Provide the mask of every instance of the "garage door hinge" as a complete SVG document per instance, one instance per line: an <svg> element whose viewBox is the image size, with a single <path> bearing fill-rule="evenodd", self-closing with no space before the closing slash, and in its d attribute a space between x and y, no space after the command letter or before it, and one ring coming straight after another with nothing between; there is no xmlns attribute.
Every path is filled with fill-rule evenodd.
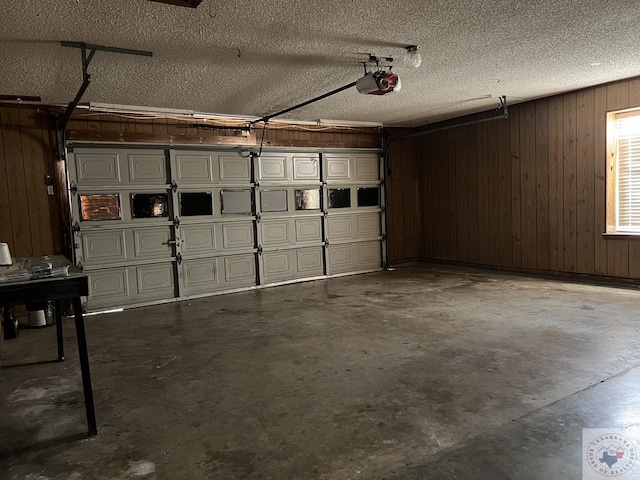
<svg viewBox="0 0 640 480"><path fill-rule="evenodd" d="M258 255L262 255L263 251L263 247L260 245L258 245L257 250Z"/></svg>
<svg viewBox="0 0 640 480"><path fill-rule="evenodd" d="M327 239L324 241L324 245L327 246L329 246L330 242L329 243L329 239Z"/></svg>
<svg viewBox="0 0 640 480"><path fill-rule="evenodd" d="M260 223L261 219L261 215L258 213L257 212L255 216L257 223Z"/></svg>
<svg viewBox="0 0 640 480"><path fill-rule="evenodd" d="M177 253L176 258L177 264L180 265L181 265L182 261L182 257L181 253Z"/></svg>
<svg viewBox="0 0 640 480"><path fill-rule="evenodd" d="M81 261L78 261L76 264L77 267L82 270L83 269L83 265Z"/></svg>
<svg viewBox="0 0 640 480"><path fill-rule="evenodd" d="M327 217L328 216L328 212L327 210L323 210L322 212L324 217Z"/></svg>
<svg viewBox="0 0 640 480"><path fill-rule="evenodd" d="M78 189L77 186L73 180L70 185L69 191L70 190L72 194L73 195L75 195L76 194Z"/></svg>
<svg viewBox="0 0 640 480"><path fill-rule="evenodd" d="M180 224L180 221L178 216L175 216L173 220L173 224L176 229L179 228Z"/></svg>
<svg viewBox="0 0 640 480"><path fill-rule="evenodd" d="M74 222L71 229L72 229L72 232L76 233L74 234L79 234L81 230L80 226L77 221L75 222Z"/></svg>
<svg viewBox="0 0 640 480"><path fill-rule="evenodd" d="M385 233L382 234L382 239L386 241L387 239L387 234Z"/></svg>
<svg viewBox="0 0 640 480"><path fill-rule="evenodd" d="M175 180L172 180L171 184L170 182L171 189L173 192L174 193L177 191L178 187L178 185Z"/></svg>

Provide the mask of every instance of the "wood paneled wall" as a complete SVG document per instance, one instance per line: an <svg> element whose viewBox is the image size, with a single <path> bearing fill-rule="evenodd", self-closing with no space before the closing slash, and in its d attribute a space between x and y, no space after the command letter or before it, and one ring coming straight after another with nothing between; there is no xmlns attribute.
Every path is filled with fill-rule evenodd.
<svg viewBox="0 0 640 480"><path fill-rule="evenodd" d="M606 161L606 111L640 106L640 79L632 79L511 106L508 119L472 125L426 135L409 141L413 146L391 151L392 164L415 165L415 169L394 169L392 182L408 186L415 175L420 176L419 187L413 193L403 188L402 195L415 195L415 201L420 203L419 258L508 268L514 270L593 275L640 279L640 240L625 238L604 238L606 199L605 169ZM408 255L398 243L413 232L406 224L414 222L415 212L403 201L402 210L390 204L390 217L402 216L402 220L395 220L390 235L390 258L392 263L404 260ZM461 123L479 116L457 119ZM415 159L406 159L412 148Z"/></svg>
<svg viewBox="0 0 640 480"><path fill-rule="evenodd" d="M180 120L169 118L160 118L152 119L122 115L98 115L90 113L78 112L73 117L68 126L66 139L73 140L112 142L125 142L226 145L255 145L260 143L263 129L257 128L247 136L242 136L241 132L230 130L209 130L191 127L195 120ZM264 138L264 146L348 148L379 148L381 140L380 132L375 128L295 126L285 126L276 124L267 129Z"/></svg>
<svg viewBox="0 0 640 480"><path fill-rule="evenodd" d="M0 242L8 243L13 256L40 256L50 254L63 253L62 234L63 223L60 218L58 200L58 192L53 196L48 195L45 179L46 174L56 177L55 144L55 134L50 115L35 108L0 106Z"/></svg>

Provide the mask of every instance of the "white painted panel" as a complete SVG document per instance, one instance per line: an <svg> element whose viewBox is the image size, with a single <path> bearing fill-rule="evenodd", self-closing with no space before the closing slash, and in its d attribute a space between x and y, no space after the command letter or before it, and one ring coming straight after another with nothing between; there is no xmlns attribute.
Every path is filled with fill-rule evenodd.
<svg viewBox="0 0 640 480"><path fill-rule="evenodd" d="M119 261L124 261L126 257L125 240L125 234L124 230L116 230L114 231L86 232L82 233L83 256L85 264L98 264L111 263Z"/></svg>
<svg viewBox="0 0 640 480"><path fill-rule="evenodd" d="M359 266L376 267L381 267L381 246L380 242L376 241L377 242L366 242L358 243L354 244L357 249L358 255L358 262Z"/></svg>
<svg viewBox="0 0 640 480"><path fill-rule="evenodd" d="M323 275L323 253L321 247L311 249L302 249L296 251L297 267L297 271L302 274L313 275Z"/></svg>
<svg viewBox="0 0 640 480"><path fill-rule="evenodd" d="M121 178L119 160L119 156L117 153L101 152L96 152L76 153L75 155L77 180L78 185L86 184L89 185L111 185L121 183Z"/></svg>
<svg viewBox="0 0 640 480"><path fill-rule="evenodd" d="M364 181L379 180L379 157L375 153L370 155L355 155L355 181Z"/></svg>
<svg viewBox="0 0 640 480"><path fill-rule="evenodd" d="M238 156L219 155L219 172L221 183L230 183L234 184L241 183L248 183L251 181L250 158L245 158Z"/></svg>
<svg viewBox="0 0 640 480"><path fill-rule="evenodd" d="M286 219L282 219L278 220L266 220L261 222L261 231L262 245L265 247L276 245L285 245L290 243L289 226L289 221Z"/></svg>
<svg viewBox="0 0 640 480"><path fill-rule="evenodd" d="M351 244L345 244L343 245L330 245L329 250L329 265L331 269L331 273L335 273L336 267L347 267L347 270L354 266L352 248Z"/></svg>
<svg viewBox="0 0 640 480"><path fill-rule="evenodd" d="M225 282L231 284L255 284L255 258L253 254L249 255L237 255L224 258Z"/></svg>
<svg viewBox="0 0 640 480"><path fill-rule="evenodd" d="M253 223L250 223L231 223L222 225L223 241L223 248L226 249L249 248L254 248Z"/></svg>
<svg viewBox="0 0 640 480"><path fill-rule="evenodd" d="M380 234L381 222L379 213L373 213L371 214L362 214L356 216L356 236L359 238L366 237L379 236Z"/></svg>
<svg viewBox="0 0 640 480"><path fill-rule="evenodd" d="M307 157L293 155L293 181L319 181L319 160L317 156Z"/></svg>
<svg viewBox="0 0 640 480"><path fill-rule="evenodd" d="M144 265L135 267L137 283L137 290L139 294L147 296L160 297L166 297L161 292L173 292L174 286L173 264L161 264L159 265ZM166 298L171 298L171 295Z"/></svg>
<svg viewBox="0 0 640 480"><path fill-rule="evenodd" d="M182 240L182 250L183 254L190 254L198 252L215 251L216 247L215 225L187 225L180 227L179 232L180 239Z"/></svg>
<svg viewBox="0 0 640 480"><path fill-rule="evenodd" d="M271 277L277 274L288 274L284 276L290 277L292 273L289 259L290 251L282 251L280 252L272 252L264 253L262 257L264 270L263 273L265 278Z"/></svg>
<svg viewBox="0 0 640 480"><path fill-rule="evenodd" d="M352 231L351 226L352 220L351 216L345 215L341 216L328 217L328 239L344 239L351 238Z"/></svg>
<svg viewBox="0 0 640 480"><path fill-rule="evenodd" d="M295 220L296 242L300 243L303 242L322 241L321 218L317 218L296 218Z"/></svg>
<svg viewBox="0 0 640 480"><path fill-rule="evenodd" d="M260 158L260 180L265 181L287 181L287 156L264 156Z"/></svg>
<svg viewBox="0 0 640 480"><path fill-rule="evenodd" d="M327 156L327 180L338 180L342 181L350 179L350 156Z"/></svg>
<svg viewBox="0 0 640 480"><path fill-rule="evenodd" d="M171 257L172 253L172 248L169 242L171 235L169 228L155 229L133 229L134 251L135 257L141 257L164 258Z"/></svg>
<svg viewBox="0 0 640 480"><path fill-rule="evenodd" d="M108 298L112 298L115 305L124 303L129 294L128 275L126 268L113 268L109 269L103 270L88 273L89 281L89 288L90 298L98 300Z"/></svg>
<svg viewBox="0 0 640 480"><path fill-rule="evenodd" d="M213 291L218 282L217 273L217 263L218 259L214 258L208 258L206 259L202 259L187 261L183 262L183 271L185 286L187 287L191 287L207 285Z"/></svg>
<svg viewBox="0 0 640 480"><path fill-rule="evenodd" d="M166 168L166 158L164 152L157 153L132 153L128 154L129 177L130 183L151 184L168 184Z"/></svg>
<svg viewBox="0 0 640 480"><path fill-rule="evenodd" d="M174 174L178 185L185 184L210 183L213 181L212 156L208 154L184 153L176 153L175 157L177 170Z"/></svg>

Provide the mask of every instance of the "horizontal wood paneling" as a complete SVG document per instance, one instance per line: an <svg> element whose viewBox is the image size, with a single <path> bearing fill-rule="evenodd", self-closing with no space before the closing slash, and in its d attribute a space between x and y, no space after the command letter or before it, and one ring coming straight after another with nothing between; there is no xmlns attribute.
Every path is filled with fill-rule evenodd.
<svg viewBox="0 0 640 480"><path fill-rule="evenodd" d="M640 106L640 80L632 79L511 106L508 119L438 132L411 140L418 164L422 166L422 189L404 190L411 178L421 172L409 169L411 162L403 160L404 169L394 172L394 183L403 186L403 195L422 194L423 216L418 255L419 259L493 266L514 270L640 279L640 241L633 238L604 238L606 202L605 179L606 111ZM389 232L393 238L406 239L406 222L416 222L412 211L399 212L392 209L390 213L396 219ZM408 152L412 147L399 145L392 153L392 162L400 151ZM460 124L481 116L477 115L454 120ZM442 239L449 239L449 248L443 248ZM392 259L401 254L394 249Z"/></svg>
<svg viewBox="0 0 640 480"><path fill-rule="evenodd" d="M193 120L181 120L170 118L145 118L111 114L100 115L77 112L70 121L67 130L67 140L104 142L180 144L225 145L258 145L262 140L262 129L258 127L247 135L237 130L217 130L191 127ZM380 133L377 128L364 127L288 126L279 124L268 127L264 136L264 146L346 148L379 148L381 139Z"/></svg>

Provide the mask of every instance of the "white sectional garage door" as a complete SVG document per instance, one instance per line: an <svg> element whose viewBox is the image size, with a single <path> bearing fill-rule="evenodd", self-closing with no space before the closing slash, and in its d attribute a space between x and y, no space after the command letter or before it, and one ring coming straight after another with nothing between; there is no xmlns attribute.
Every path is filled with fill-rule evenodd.
<svg viewBox="0 0 640 480"><path fill-rule="evenodd" d="M383 194L378 153L341 152L337 153L269 151L258 158L236 150L145 149L132 147L75 146L68 155L76 261L90 277L89 310L145 304L322 277L381 269L384 261Z"/></svg>

